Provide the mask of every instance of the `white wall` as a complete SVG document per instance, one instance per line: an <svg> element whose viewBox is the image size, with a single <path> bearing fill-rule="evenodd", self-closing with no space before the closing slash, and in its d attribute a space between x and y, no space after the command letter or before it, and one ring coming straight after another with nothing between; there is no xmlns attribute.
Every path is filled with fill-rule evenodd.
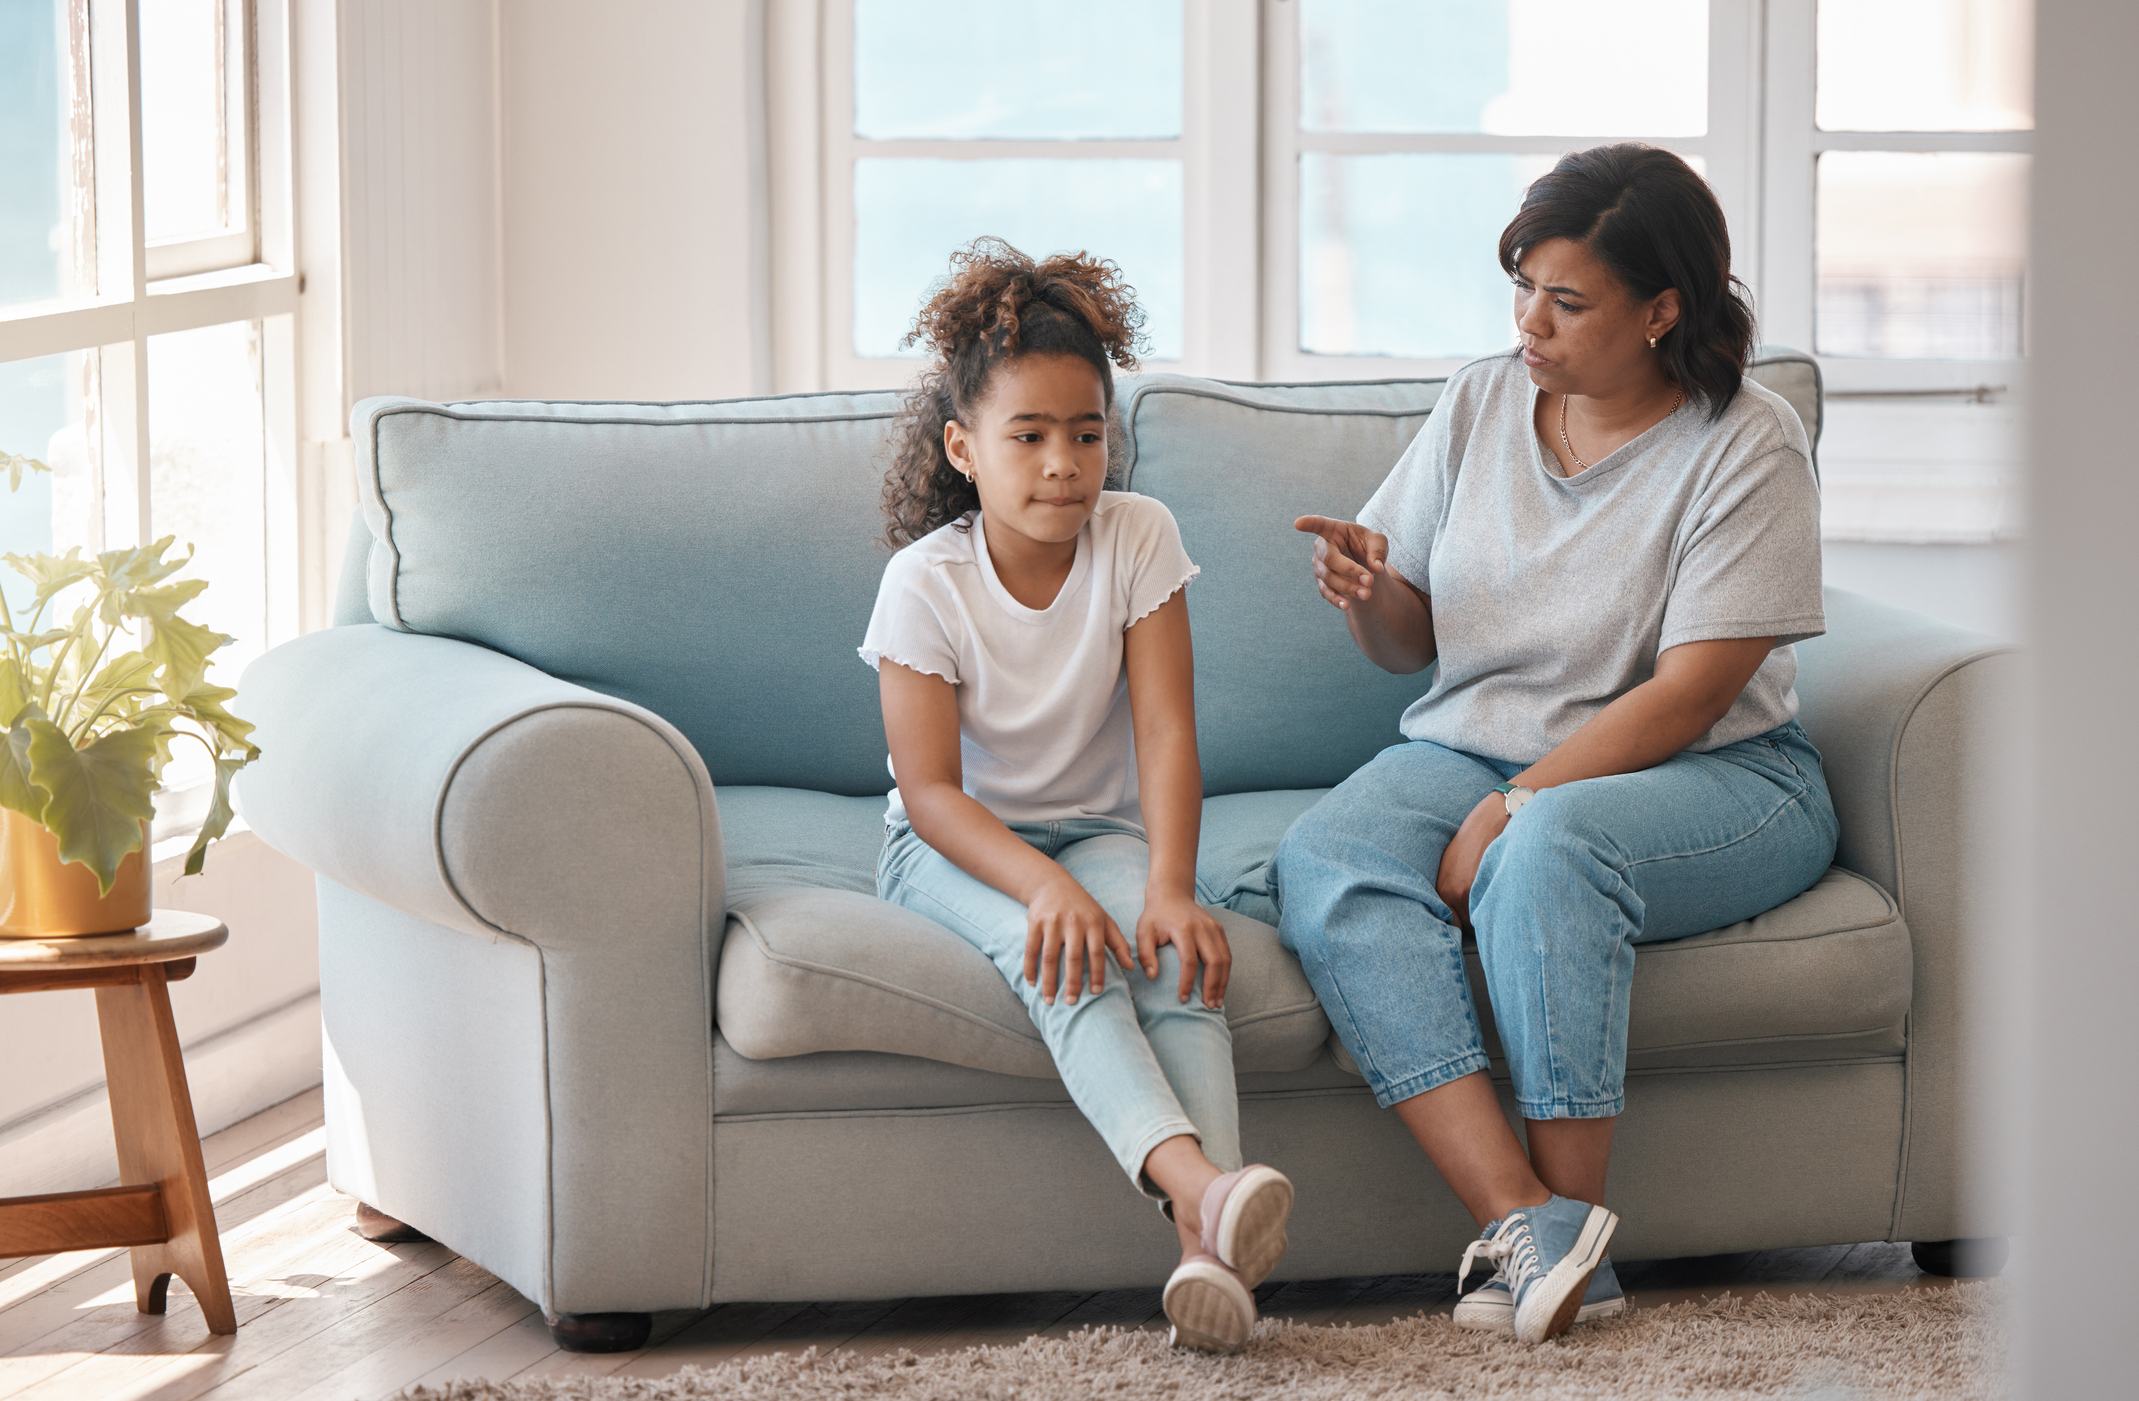
<svg viewBox="0 0 2139 1401"><path fill-rule="evenodd" d="M735 396L769 389L770 372L764 325L764 212L755 7L746 0L607 0L597 8L578 0L513 0L502 9L503 249L502 272L506 377L514 398L675 399Z"/></svg>
<svg viewBox="0 0 2139 1401"><path fill-rule="evenodd" d="M340 6L341 190L347 402L380 393L447 399L498 394L504 387L498 248L497 7L493 0L343 0Z"/></svg>
<svg viewBox="0 0 2139 1401"><path fill-rule="evenodd" d="M2130 1320L2139 1301L2139 1216L2129 1206L2139 1148L2139 1023L2139 908L2131 875L2138 836L2139 750L2130 737L2139 666L2131 608L2139 592L2139 484L2130 429L2139 364L2127 327L2139 290L2130 232L2139 225L2139 185L2129 177L2139 133L2139 90L2128 70L2139 45L2139 8L2124 0L2063 0L2038 6L2038 123L2031 274L2036 355L2029 575L2033 692L2016 861L2024 863L2012 934L2028 952L2030 1032L2017 1046L2026 1056L2027 1234L2016 1304L2021 1320L2024 1394L2044 1398L2129 1395L2134 1387Z"/></svg>

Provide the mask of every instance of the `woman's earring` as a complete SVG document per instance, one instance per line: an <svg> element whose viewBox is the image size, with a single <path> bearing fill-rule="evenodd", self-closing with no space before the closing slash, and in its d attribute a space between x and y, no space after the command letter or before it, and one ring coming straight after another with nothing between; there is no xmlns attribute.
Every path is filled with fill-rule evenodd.
<svg viewBox="0 0 2139 1401"><path fill-rule="evenodd" d="M1658 340L1656 337L1652 337L1648 338L1648 346L1653 350L1657 348Z"/></svg>

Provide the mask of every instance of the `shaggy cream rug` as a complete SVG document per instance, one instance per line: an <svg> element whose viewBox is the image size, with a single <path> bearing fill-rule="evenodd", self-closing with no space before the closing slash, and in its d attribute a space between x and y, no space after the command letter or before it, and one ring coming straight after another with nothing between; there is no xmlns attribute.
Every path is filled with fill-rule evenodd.
<svg viewBox="0 0 2139 1401"><path fill-rule="evenodd" d="M653 1379L601 1377L522 1383L463 1381L405 1392L406 1401L833 1401L1103 1401L1263 1398L1642 1398L1788 1397L1800 1401L1883 1401L1887 1398L1991 1398L2003 1396L2003 1290L1993 1281L1871 1295L1732 1296L1645 1309L1584 1326L1541 1348L1456 1329L1446 1315L1423 1315L1379 1326L1302 1326L1265 1321L1241 1355L1215 1358L1175 1351L1162 1333L1098 1328L1059 1338L925 1356L902 1353L860 1360L814 1352L753 1358Z"/></svg>

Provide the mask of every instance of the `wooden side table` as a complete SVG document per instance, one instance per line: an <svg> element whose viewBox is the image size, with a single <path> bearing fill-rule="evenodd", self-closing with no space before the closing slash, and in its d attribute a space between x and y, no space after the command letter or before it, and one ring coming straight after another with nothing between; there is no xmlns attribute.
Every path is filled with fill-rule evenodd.
<svg viewBox="0 0 2139 1401"><path fill-rule="evenodd" d="M0 1198L0 1259L92 1248L130 1247L138 1308L144 1313L164 1313L168 1283L174 1272L190 1287L213 1333L235 1334L236 1322L167 986L192 974L196 956L224 944L228 929L209 915L157 910L148 924L129 933L36 940L0 939L0 994L94 987L122 1186L36 1196Z"/></svg>

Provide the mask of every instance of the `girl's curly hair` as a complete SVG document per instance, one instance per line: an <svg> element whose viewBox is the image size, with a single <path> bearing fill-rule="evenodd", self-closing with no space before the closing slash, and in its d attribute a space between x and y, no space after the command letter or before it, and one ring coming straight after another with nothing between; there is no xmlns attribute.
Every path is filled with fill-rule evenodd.
<svg viewBox="0 0 2139 1401"><path fill-rule="evenodd" d="M1116 264L1082 253L1056 255L1037 262L999 238L983 237L952 255L950 275L935 291L902 345L925 344L932 359L917 386L907 397L892 431L892 456L882 494L887 544L896 549L959 519L979 507L978 489L953 467L944 450L944 427L953 420L963 423L987 396L996 368L1023 355L1073 355L1091 364L1099 375L1107 408L1113 405L1112 366L1134 371L1145 318Z"/></svg>

